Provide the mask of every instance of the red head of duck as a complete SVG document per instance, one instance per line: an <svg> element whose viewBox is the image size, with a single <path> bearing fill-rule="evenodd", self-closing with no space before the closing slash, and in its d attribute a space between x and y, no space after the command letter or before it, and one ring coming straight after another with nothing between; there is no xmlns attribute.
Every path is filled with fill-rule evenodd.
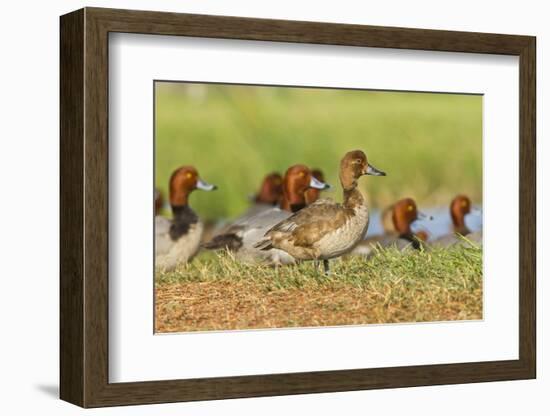
<svg viewBox="0 0 550 416"><path fill-rule="evenodd" d="M471 212L471 202L469 198L465 195L460 194L456 196L452 201L450 207L450 213L452 220L453 224L454 232L464 235L468 234L470 231L467 227L465 223L465 216Z"/></svg>
<svg viewBox="0 0 550 416"><path fill-rule="evenodd" d="M275 205L280 202L283 194L283 179L281 175L277 172L273 172L265 176L259 191L254 200L257 203L262 204Z"/></svg>
<svg viewBox="0 0 550 416"><path fill-rule="evenodd" d="M295 212L306 206L306 191L311 188L322 190L330 188L330 186L314 177L311 170L307 166L300 164L296 164L287 169L283 181L283 197L281 203L281 209L293 212Z"/></svg>
<svg viewBox="0 0 550 416"><path fill-rule="evenodd" d="M198 189L206 191L211 191L217 189L217 187L202 180L194 167L190 166L184 166L175 170L172 174L169 183L170 201L171 207L180 206L184 206L188 205L188 200L189 196L194 190Z"/></svg>

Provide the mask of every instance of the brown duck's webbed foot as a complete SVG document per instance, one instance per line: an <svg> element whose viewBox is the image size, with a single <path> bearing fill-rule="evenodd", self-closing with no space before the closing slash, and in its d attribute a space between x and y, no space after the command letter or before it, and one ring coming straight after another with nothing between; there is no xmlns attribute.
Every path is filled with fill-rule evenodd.
<svg viewBox="0 0 550 416"><path fill-rule="evenodd" d="M330 275L329 260L325 259L323 261L324 270L324 274L327 276L329 276Z"/></svg>

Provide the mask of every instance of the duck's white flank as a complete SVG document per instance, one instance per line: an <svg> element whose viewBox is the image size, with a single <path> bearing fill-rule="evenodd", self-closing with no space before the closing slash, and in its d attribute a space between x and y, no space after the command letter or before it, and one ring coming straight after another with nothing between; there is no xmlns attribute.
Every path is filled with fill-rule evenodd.
<svg viewBox="0 0 550 416"><path fill-rule="evenodd" d="M170 223L166 224L161 221L156 221L156 226L161 228L156 230L155 249L155 268L160 270L167 271L173 270L179 263L185 263L191 260L197 253L199 249L203 230L203 224L200 220L194 224L190 225L188 232L181 238L175 241L171 240L169 233Z"/></svg>

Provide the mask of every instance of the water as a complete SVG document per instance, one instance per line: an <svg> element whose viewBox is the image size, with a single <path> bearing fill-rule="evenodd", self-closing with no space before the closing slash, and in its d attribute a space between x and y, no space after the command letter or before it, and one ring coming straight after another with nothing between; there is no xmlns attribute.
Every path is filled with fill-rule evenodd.
<svg viewBox="0 0 550 416"><path fill-rule="evenodd" d="M431 240L452 233L452 222L449 210L449 207L433 207L435 208L422 209L421 212L433 218L432 220L426 219L419 219L411 224L411 229L415 232L420 230L424 230L428 232ZM369 227L367 237L384 234L384 232L381 221L381 212L377 210L371 212ZM472 232L481 230L482 226L482 216L481 207L479 209L465 216L465 224Z"/></svg>

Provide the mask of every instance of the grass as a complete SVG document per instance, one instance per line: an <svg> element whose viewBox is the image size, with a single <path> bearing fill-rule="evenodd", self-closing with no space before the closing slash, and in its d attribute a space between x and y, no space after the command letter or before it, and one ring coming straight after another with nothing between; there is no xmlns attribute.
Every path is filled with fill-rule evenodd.
<svg viewBox="0 0 550 416"><path fill-rule="evenodd" d="M360 184L367 193L371 207L383 207L405 196L415 197L420 207L427 205L447 205L456 193L466 193L479 205L482 197L482 97L469 95L413 93L213 85L209 86L171 83L156 83L156 185L167 195L168 179L174 169L185 164L194 164L204 179L219 186L217 193L194 192L189 203L202 218L208 220L233 217L243 212L248 205L247 196L255 192L263 176L270 171L284 172L289 165L300 163L324 169L328 182L337 186L329 196L340 199L337 173L339 161L345 152L356 148L363 149L374 166L387 172L387 177L362 179Z"/></svg>
<svg viewBox="0 0 550 416"><path fill-rule="evenodd" d="M329 278L317 271L311 262L279 268L238 263L229 253L202 253L192 262L171 273L156 273L156 332L165 332L344 325L482 319L482 248L475 246L459 246L451 249L435 248L426 251L403 253L391 248L381 250L371 258L352 257L331 261L332 273Z"/></svg>

